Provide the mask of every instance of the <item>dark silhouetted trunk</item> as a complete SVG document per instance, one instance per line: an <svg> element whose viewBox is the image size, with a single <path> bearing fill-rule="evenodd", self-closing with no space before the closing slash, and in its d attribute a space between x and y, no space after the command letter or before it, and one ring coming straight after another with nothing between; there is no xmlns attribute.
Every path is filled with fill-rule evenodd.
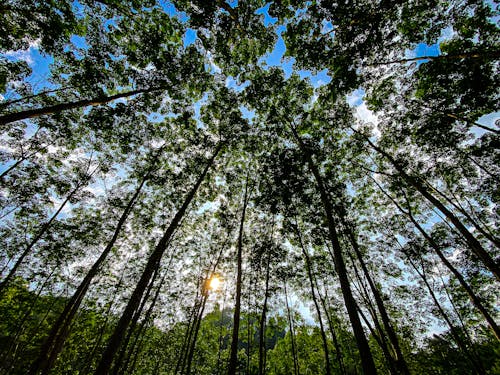
<svg viewBox="0 0 500 375"><path fill-rule="evenodd" d="M266 265L266 271L264 301L260 318L259 335L259 375L264 375L264 358L266 354L265 341L265 331L267 316L267 306L269 290L270 266L270 249L268 253Z"/></svg>
<svg viewBox="0 0 500 375"><path fill-rule="evenodd" d="M466 292L474 306L479 310L489 325L498 340L500 340L500 329L488 311L483 304L481 300L475 293L462 275L444 255L439 245L425 230L416 220L411 210L411 206L406 196L405 195L407 211L405 210L375 181L380 190L390 199L400 212L406 215L415 227L422 235L438 256L441 261L456 278L461 286Z"/></svg>
<svg viewBox="0 0 500 375"><path fill-rule="evenodd" d="M380 292L377 286L373 280L365 262L357 241L352 224L348 222L346 213L344 207L339 214L343 225L347 233L348 238L355 253L373 296L384 327L393 350L395 364L398 373L405 375L409 375L409 370L406 362L403 356L397 335L391 323Z"/></svg>
<svg viewBox="0 0 500 375"><path fill-rule="evenodd" d="M313 274L312 273L312 267L311 260L307 252L303 243L301 233L296 220L294 227L299 243L306 265L306 269L310 285L311 294L313 301L318 317L318 321L320 326L320 330L322 341L325 360L325 367L326 375L331 375L331 367L329 357L329 352L327 338L325 333L323 321L315 290Z"/></svg>
<svg viewBox="0 0 500 375"><path fill-rule="evenodd" d="M196 181L194 185L187 195L182 205L176 213L167 229L151 254L145 268L133 293L116 327L101 358L101 360L96 370L96 374L101 375L107 375L114 359L115 354L119 349L131 321L134 312L138 307L151 278L155 270L158 266L165 251L174 233L179 225L196 193L222 147L222 142L217 146L213 155L207 163L203 171Z"/></svg>
<svg viewBox="0 0 500 375"><path fill-rule="evenodd" d="M33 109L7 114L0 117L0 125L2 125L17 121L39 117L45 115L50 115L64 111L91 106L96 106L105 104L121 98L125 98L140 94L161 90L162 89L158 87L154 88L133 90L109 96L102 96L90 99L85 99L77 101L58 104L46 107Z"/></svg>
<svg viewBox="0 0 500 375"><path fill-rule="evenodd" d="M131 199L130 199L115 228L113 235L103 251L80 284L75 292L70 299L54 324L45 342L37 359L32 365L30 373L35 374L39 373L48 374L52 368L58 355L61 351L68 334L69 328L89 288L92 281L99 271L102 265L114 246L125 223L144 185L149 177L149 173L147 173L142 180Z"/></svg>
<svg viewBox="0 0 500 375"><path fill-rule="evenodd" d="M289 325L289 327L291 338L292 354L294 366L294 375L298 375L300 374L300 370L297 355L297 351L295 341L295 337L293 320L288 302L288 296L286 284L286 280L284 283L285 300Z"/></svg>
<svg viewBox="0 0 500 375"><path fill-rule="evenodd" d="M230 356L228 368L228 375L235 375L237 370L238 364L237 352L238 350L239 333L241 301L242 277L242 253L244 229L244 223L248 200L248 191L249 177L247 173L243 203L237 246L237 271L236 288L235 305L233 319L232 342L231 340Z"/></svg>
<svg viewBox="0 0 500 375"><path fill-rule="evenodd" d="M329 237L332 244L335 266L338 275L342 293L353 331L358 349L359 349L363 370L365 375L369 375L377 373L370 348L357 311L357 304L352 294L346 267L336 227L337 224L333 216L333 207L330 198L318 169L313 160L308 149L303 143L293 126L291 126L292 131L297 142L316 181L318 191L319 191L325 214L328 227Z"/></svg>
<svg viewBox="0 0 500 375"><path fill-rule="evenodd" d="M335 353L341 374L346 374L346 370L343 362L342 353L341 347L336 333L333 320L328 310L325 297L320 294L318 283L315 277L316 290L318 291L318 296L326 316L330 333L335 349Z"/></svg>
<svg viewBox="0 0 500 375"><path fill-rule="evenodd" d="M452 213L448 208L427 189L419 177L415 177L408 175L397 161L389 154L372 142L365 136L365 140L369 143L371 147L387 159L393 165L400 175L403 180L412 186L433 205L446 216L446 217L454 226L463 237L471 250L482 262L488 270L492 272L499 281L500 279L500 268L494 260L482 246L478 240L473 236L459 218ZM353 129L355 132L360 133Z"/></svg>

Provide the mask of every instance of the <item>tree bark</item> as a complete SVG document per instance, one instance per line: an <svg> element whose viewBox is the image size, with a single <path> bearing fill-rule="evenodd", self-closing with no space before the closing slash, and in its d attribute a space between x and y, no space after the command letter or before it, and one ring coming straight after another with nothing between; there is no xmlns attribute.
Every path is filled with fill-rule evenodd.
<svg viewBox="0 0 500 375"><path fill-rule="evenodd" d="M149 171L143 178L131 199L130 199L115 228L113 235L103 251L80 284L77 289L68 302L51 329L49 335L44 344L38 357L32 365L30 374L36 374L40 372L43 374L48 374L52 368L58 355L61 351L68 334L68 330L89 288L92 281L99 271L102 265L114 246L125 223L144 185L150 176Z"/></svg>
<svg viewBox="0 0 500 375"><path fill-rule="evenodd" d="M407 174L399 163L388 153L376 145L367 137L363 135L363 136L373 149L390 161L391 164L396 168L403 180L412 186L433 205L446 216L446 217L454 226L464 238L472 252L480 259L488 270L500 281L500 268L494 260L482 246L478 240L472 235L458 217L453 214L445 205L430 192L420 180L420 178L411 176ZM352 128L351 129L359 134L361 134Z"/></svg>
<svg viewBox="0 0 500 375"><path fill-rule="evenodd" d="M483 304L480 298L475 293L462 275L444 255L439 245L434 240L416 220L412 212L410 203L405 195L407 210L405 210L397 203L395 199L391 196L375 181L376 184L383 193L388 197L401 213L408 216L409 220L422 235L432 248L441 261L456 278L463 289L465 290L474 306L480 311L494 333L495 337L500 341L500 329L488 311Z"/></svg>
<svg viewBox="0 0 500 375"><path fill-rule="evenodd" d="M330 239L332 245L336 270L338 275L343 296L353 330L358 349L360 353L363 371L365 375L369 375L377 373L369 345L364 332L357 310L357 304L352 294L346 267L336 227L336 222L333 216L333 207L322 178L309 152L293 126L291 128L294 136L316 181L325 213Z"/></svg>
<svg viewBox="0 0 500 375"><path fill-rule="evenodd" d="M300 373L300 369L297 356L297 351L295 341L294 326L292 317L290 309L288 302L287 289L286 284L286 280L284 281L285 301L287 310L287 314L289 323L289 328L291 337L292 353L293 360L294 366L294 375L299 375Z"/></svg>
<svg viewBox="0 0 500 375"><path fill-rule="evenodd" d="M248 193L249 175L247 174L243 203L237 246L237 273L236 288L235 305L233 319L232 342L231 340L230 356L228 368L228 375L235 375L237 370L238 364L237 352L238 350L239 326L240 320L241 298L242 280L242 253L244 229L244 223L248 200Z"/></svg>
<svg viewBox="0 0 500 375"><path fill-rule="evenodd" d="M149 258L145 268L137 285L114 331L102 356L99 364L96 370L96 375L107 375L112 364L115 354L119 349L134 312L139 305L146 288L167 247L172 237L192 200L222 147L222 143L219 143L214 153L206 165L203 171L196 181L194 185L187 195L182 205L173 218L169 226L156 246Z"/></svg>
<svg viewBox="0 0 500 375"><path fill-rule="evenodd" d="M90 99L85 99L77 101L58 104L46 107L21 111L0 116L0 125L2 125L17 121L39 117L45 115L52 115L52 114L77 108L102 105L121 98L125 98L144 93L147 93L163 89L159 87L155 87L153 88L141 89L133 90L109 96L102 96Z"/></svg>
<svg viewBox="0 0 500 375"><path fill-rule="evenodd" d="M321 311L318 303L315 291L313 274L312 273L312 266L310 257L305 248L303 243L301 233L295 218L295 223L294 227L299 243L306 265L306 269L310 286L311 295L313 300L314 305L318 316L318 321L320 326L320 330L322 341L325 360L325 367L326 375L331 375L331 369L329 357L329 353L328 344L324 328L323 320L321 315Z"/></svg>
<svg viewBox="0 0 500 375"><path fill-rule="evenodd" d="M341 347L335 330L334 323L327 308L325 296L322 296L319 290L317 279L315 278L316 289L318 292L318 296L319 298L327 319L329 329L335 349L336 358L339 365L340 370L341 374L346 374L346 370L343 362L342 353Z"/></svg>
<svg viewBox="0 0 500 375"><path fill-rule="evenodd" d="M260 319L259 334L259 375L264 375L264 358L266 349L265 346L265 331L267 315L267 305L269 290L270 266L270 249L267 257L266 270L265 288L264 301Z"/></svg>
<svg viewBox="0 0 500 375"><path fill-rule="evenodd" d="M343 207L339 213L342 224L347 232L348 238L355 253L368 284L372 293L384 327L393 350L395 363L398 373L406 375L409 375L409 369L402 353L397 335L391 323L380 292L378 288L373 280L366 264L360 250L359 245L355 236L352 224L347 221L345 210Z"/></svg>

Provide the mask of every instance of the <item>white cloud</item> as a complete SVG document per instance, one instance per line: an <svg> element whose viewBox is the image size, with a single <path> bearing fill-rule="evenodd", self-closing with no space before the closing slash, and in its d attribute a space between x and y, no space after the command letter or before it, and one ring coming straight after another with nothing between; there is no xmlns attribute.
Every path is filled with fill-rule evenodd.
<svg viewBox="0 0 500 375"><path fill-rule="evenodd" d="M373 113L370 109L368 109L365 102L363 102L363 103L357 106L356 109L356 116L362 121L366 123L370 123L376 126L378 125L379 121L377 115Z"/></svg>
<svg viewBox="0 0 500 375"><path fill-rule="evenodd" d="M34 63L34 58L33 54L34 50L38 50L40 45L40 38L29 43L29 46L27 50L8 51L4 53L5 56L10 57L16 60L18 60L25 61L28 65L32 66ZM3 101L3 96L2 99Z"/></svg>
<svg viewBox="0 0 500 375"><path fill-rule="evenodd" d="M351 94L347 95L347 101L348 103L351 107L358 106L362 103L363 95L364 97L365 91L361 88L359 88L354 91Z"/></svg>

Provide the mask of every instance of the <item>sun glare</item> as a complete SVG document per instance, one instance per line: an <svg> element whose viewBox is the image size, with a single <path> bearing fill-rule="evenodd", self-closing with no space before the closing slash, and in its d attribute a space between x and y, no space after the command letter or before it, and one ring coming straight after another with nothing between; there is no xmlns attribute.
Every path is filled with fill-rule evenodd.
<svg viewBox="0 0 500 375"><path fill-rule="evenodd" d="M213 276L210 280L209 284L209 288L214 291L216 291L219 287L221 282L219 278L215 276Z"/></svg>

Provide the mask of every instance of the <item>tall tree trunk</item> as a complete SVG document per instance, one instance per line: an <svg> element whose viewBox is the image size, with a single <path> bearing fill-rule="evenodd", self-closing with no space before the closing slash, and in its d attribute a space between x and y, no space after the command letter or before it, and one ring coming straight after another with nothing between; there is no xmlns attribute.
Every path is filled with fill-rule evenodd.
<svg viewBox="0 0 500 375"><path fill-rule="evenodd" d="M469 231L459 218L452 213L449 209L426 188L420 177L416 177L408 175L401 165L388 153L381 148L377 146L367 137L363 135L363 136L373 149L386 158L395 168L399 173L403 180L412 186L433 205L446 216L446 217L463 236L472 252L482 261L486 268L490 270L500 282L500 269L498 265L475 237ZM361 134L357 131L353 129L356 133Z"/></svg>
<svg viewBox="0 0 500 375"><path fill-rule="evenodd" d="M402 59L383 62L377 62L369 64L368 66L376 66L383 65L398 64L418 61L427 60L450 60L473 59L488 59L497 60L500 56L500 51L491 51L466 52L459 54L442 55L434 56L423 56L412 58L406 58Z"/></svg>
<svg viewBox="0 0 500 375"><path fill-rule="evenodd" d="M60 205L56 212L52 215L48 221L43 224L37 233L32 239L19 257L14 265L10 270L8 274L0 283L0 297L8 283L13 277L24 260L29 254L33 248L38 242L50 229L52 224L58 216L62 211L66 205L85 183L87 181L82 181L75 185L75 186L66 197L64 201ZM93 174L98 169L95 169L88 177L89 180Z"/></svg>
<svg viewBox="0 0 500 375"><path fill-rule="evenodd" d="M72 109L85 107L102 105L121 98L125 98L144 93L147 93L160 90L163 88L155 87L153 88L133 90L109 96L102 96L90 99L85 99L77 101L58 104L46 107L26 110L0 116L0 125L7 124L16 121L39 117L45 115L49 115Z"/></svg>
<svg viewBox="0 0 500 375"><path fill-rule="evenodd" d="M315 279L316 289L318 292L318 296L320 300L321 304L326 316L330 333L335 349L335 353L337 361L338 362L341 374L346 374L346 370L343 362L342 353L341 347L336 333L333 320L328 310L325 297L326 296L322 296L319 290L319 287L316 276Z"/></svg>
<svg viewBox="0 0 500 375"><path fill-rule="evenodd" d="M296 218L294 227L299 243L306 265L306 269L310 286L311 295L313 300L314 305L318 316L318 321L320 326L320 330L322 341L325 360L325 365L326 375L331 375L331 367L329 357L329 352L327 338L325 333L323 321L320 308L317 300L314 283L314 280L312 272L312 266L310 257L306 250L304 245L302 239L301 233Z"/></svg>
<svg viewBox="0 0 500 375"><path fill-rule="evenodd" d="M211 276L215 274L217 268L221 258L224 249L229 239L229 234L224 243L221 247L215 262L211 264L210 269L202 281L201 290L201 301L196 310L196 314L186 339L185 345L186 347L183 354L184 358L182 362L182 367L180 368L181 374L190 374L198 335L206 304L208 297L209 290L208 289L208 282Z"/></svg>
<svg viewBox="0 0 500 375"><path fill-rule="evenodd" d="M386 333L383 329L380 323L376 308L373 303L365 283L360 275L352 255L349 252L359 286L357 286L354 282L353 285L357 290L367 309L372 319L375 330L373 328L369 328L380 347L386 360L390 374L397 374L398 372L396 362L394 357L394 353L389 346L386 335ZM363 311L359 308L360 316ZM366 317L364 319L366 323Z"/></svg>
<svg viewBox="0 0 500 375"><path fill-rule="evenodd" d="M186 375L190 375L191 373L192 362L196 345L197 338L199 331L205 308L208 297L208 290L205 290L202 296L202 301L200 309L195 324L192 341L188 351L187 356L186 371L184 372Z"/></svg>
<svg viewBox="0 0 500 375"><path fill-rule="evenodd" d="M199 277L198 282L196 288L196 295L194 299L194 303L188 320L188 324L185 332L181 349L180 355L177 361L174 373L176 375L180 372L182 374L186 365L187 357L190 345L191 339L197 319L201 301L200 302L199 295L200 288Z"/></svg>
<svg viewBox="0 0 500 375"><path fill-rule="evenodd" d="M151 293L153 289L154 284L160 271L160 267L157 267L150 281L143 298L138 309L134 313L129 326L127 334L121 346L121 349L115 362L115 365L111 372L114 375L118 375L120 372L120 368L126 370L126 367L123 367L124 363L125 355L126 355L130 340L134 334L137 324Z"/></svg>
<svg viewBox="0 0 500 375"><path fill-rule="evenodd" d="M0 103L0 109L7 108L7 107L17 103L45 95L52 93L64 91L66 90L76 88L72 86L68 86L68 87L59 88L45 91L34 94L16 99Z"/></svg>
<svg viewBox="0 0 500 375"><path fill-rule="evenodd" d="M376 286L365 262L357 241L352 224L348 222L345 208L341 207L339 214L342 224L346 230L349 241L355 253L367 282L374 297L377 308L380 314L381 319L393 350L395 363L398 373L405 375L409 375L409 369L402 353L397 335L391 323L380 292L377 286Z"/></svg>
<svg viewBox="0 0 500 375"><path fill-rule="evenodd" d="M333 248L335 265L339 280L343 296L353 330L358 349L359 349L363 370L365 375L369 375L377 373L369 345L364 332L357 310L357 304L352 294L346 267L336 227L336 222L333 216L333 207L330 198L318 169L314 162L310 153L293 126L290 126L297 142L316 181L325 213L331 243Z"/></svg>
<svg viewBox="0 0 500 375"><path fill-rule="evenodd" d="M122 367L124 373L133 373L137 357L141 347L137 345L140 337L141 339L145 330L151 318L152 313L154 308L156 304L168 273L168 269L170 268L170 264L167 266L167 270L164 274L156 290L152 301L146 312L144 319L141 324L132 344L128 352L127 358ZM131 371L128 368L129 364L132 359Z"/></svg>
<svg viewBox="0 0 500 375"><path fill-rule="evenodd" d="M32 365L30 372L32 374L36 374L40 372L43 374L48 374L52 368L62 348L67 337L69 328L94 278L98 273L102 265L114 246L125 223L144 185L150 176L150 172L146 173L131 199L130 199L117 224L110 240L101 254L80 284L66 305L64 309L52 327L48 337L45 341L38 357Z"/></svg>
<svg viewBox="0 0 500 375"><path fill-rule="evenodd" d="M412 212L410 203L405 195L407 209L405 211L394 198L390 195L375 181L380 190L390 199L400 212L407 216L416 229L419 231L437 255L441 261L456 278L461 286L466 292L474 306L478 309L485 319L494 333L496 338L500 341L500 329L482 302L462 275L445 256L442 251L440 246L434 240L417 221Z"/></svg>
<svg viewBox="0 0 500 375"><path fill-rule="evenodd" d="M235 305L233 319L232 342L231 340L230 356L228 368L228 375L235 375L238 367L238 360L237 356L239 336L240 315L241 303L242 275L242 250L243 246L244 224L245 217L248 201L249 172L248 171L246 180L242 211L237 244L237 273L236 288Z"/></svg>
<svg viewBox="0 0 500 375"><path fill-rule="evenodd" d="M182 205L173 218L169 226L156 246L149 258L145 268L137 285L114 331L102 356L99 364L96 370L96 374L101 375L107 375L112 364L115 354L119 349L134 312L138 307L149 282L155 270L159 265L161 259L172 237L192 200L222 147L222 143L219 143L214 153L206 165L203 171L196 181L194 185L187 195Z"/></svg>
<svg viewBox="0 0 500 375"><path fill-rule="evenodd" d="M113 307L118 299L119 293L118 293L123 283L124 275L126 268L124 268L121 274L120 278L118 282L114 288L114 297L111 302L110 302L105 314L105 322L101 325L97 339L95 341L89 354L87 354L85 362L83 369L82 374L88 374L92 366L95 355L102 341L102 339L105 333L112 314L111 312Z"/></svg>
<svg viewBox="0 0 500 375"><path fill-rule="evenodd" d="M284 284L285 300L289 325L289 327L291 338L292 354L294 366L294 375L299 375L300 373L300 369L297 356L297 351L295 341L294 327L293 320L288 302L288 297L286 284L286 280L285 279Z"/></svg>
<svg viewBox="0 0 500 375"><path fill-rule="evenodd" d="M465 355L469 360L474 367L475 373L484 375L485 371L481 363L474 356L469 350L467 345L462 338L458 330L455 326L451 321L446 312L445 312L433 290L427 278L424 267L422 258L420 258L422 271L421 269L420 271L416 264L412 261L410 257L407 258L412 267L417 273L420 277L428 290L431 297L440 314L443 318L450 329L450 332L455 340L457 344Z"/></svg>
<svg viewBox="0 0 500 375"><path fill-rule="evenodd" d="M270 266L270 250L268 250L268 253L266 265L266 271L264 301L263 305L260 319L259 334L259 364L258 375L264 375L264 358L266 349L265 346L265 331L267 315L267 305L269 290Z"/></svg>

